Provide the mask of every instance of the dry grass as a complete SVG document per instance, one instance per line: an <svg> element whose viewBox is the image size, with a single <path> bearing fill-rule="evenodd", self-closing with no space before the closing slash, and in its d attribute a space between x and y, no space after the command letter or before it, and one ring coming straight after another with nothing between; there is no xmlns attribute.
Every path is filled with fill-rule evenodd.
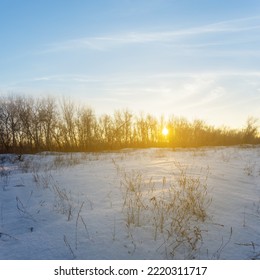
<svg viewBox="0 0 260 280"><path fill-rule="evenodd" d="M159 183L151 178L146 178L142 172L135 170L129 172L121 171L121 183L123 198L123 209L125 216L126 226L128 230L132 227L150 227L154 240L163 238L164 242L158 249L165 248L165 252L168 258L173 258L177 250L181 248L185 248L187 258L189 258L197 249L202 238L201 229L201 225L207 220L207 209L211 202L207 190L207 185L208 169L204 170L206 174L190 175L187 168L178 163L175 163L175 169L178 172L169 181L165 176ZM119 169L116 164L117 170Z"/></svg>
<svg viewBox="0 0 260 280"><path fill-rule="evenodd" d="M244 173L245 171L246 175L251 176L253 176L256 168L256 163L251 161L247 161L244 167Z"/></svg>
<svg viewBox="0 0 260 280"><path fill-rule="evenodd" d="M1 186L2 184L2 189L5 191L8 185L10 177L10 170L6 169L5 167L0 165L0 183L2 180Z"/></svg>

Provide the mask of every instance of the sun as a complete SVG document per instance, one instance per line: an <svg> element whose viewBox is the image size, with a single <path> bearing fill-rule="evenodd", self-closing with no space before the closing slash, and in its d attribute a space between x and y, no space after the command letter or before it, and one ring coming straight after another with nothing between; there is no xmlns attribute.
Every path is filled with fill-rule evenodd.
<svg viewBox="0 0 260 280"><path fill-rule="evenodd" d="M162 131L162 134L165 136L167 136L169 132L169 131L165 126Z"/></svg>

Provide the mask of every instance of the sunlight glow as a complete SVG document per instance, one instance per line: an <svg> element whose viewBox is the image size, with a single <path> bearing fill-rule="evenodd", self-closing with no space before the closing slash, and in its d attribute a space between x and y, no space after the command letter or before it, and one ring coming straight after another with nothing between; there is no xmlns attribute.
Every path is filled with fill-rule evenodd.
<svg viewBox="0 0 260 280"><path fill-rule="evenodd" d="M165 136L167 136L169 132L167 128L165 126L162 131L162 134Z"/></svg>

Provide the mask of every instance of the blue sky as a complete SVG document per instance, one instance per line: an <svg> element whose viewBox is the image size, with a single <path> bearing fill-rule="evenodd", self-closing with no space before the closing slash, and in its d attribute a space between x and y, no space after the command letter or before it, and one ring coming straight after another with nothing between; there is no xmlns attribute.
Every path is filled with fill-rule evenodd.
<svg viewBox="0 0 260 280"><path fill-rule="evenodd" d="M243 126L248 116L260 117L260 1L224 0L76 0L40 0L34 1L0 0L0 96L11 93L38 96L50 95L59 97L68 96L78 103L90 105L97 114L110 113L117 109L128 109L137 114L141 112L169 116L182 116L192 120L199 118L215 126L227 125L235 128Z"/></svg>

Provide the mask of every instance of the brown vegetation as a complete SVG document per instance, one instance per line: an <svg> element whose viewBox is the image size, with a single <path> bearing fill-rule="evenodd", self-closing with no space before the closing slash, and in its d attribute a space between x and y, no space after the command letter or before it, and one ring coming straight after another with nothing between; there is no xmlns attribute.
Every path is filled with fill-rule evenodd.
<svg viewBox="0 0 260 280"><path fill-rule="evenodd" d="M216 128L207 124L201 120L197 120L190 122L184 118L171 117L167 121L164 118L158 119L149 114L146 115L142 114L135 116L129 110L115 111L113 115L104 115L97 117L92 109L88 107L81 107L70 101L65 99L60 103L52 97L41 98L37 98L17 96L0 97L0 153L27 153L37 152L45 150L54 151L89 151L112 150L124 148L169 147L189 147L250 144L260 144L260 139L257 128L256 119L249 117L244 128L240 130L235 130L227 128ZM167 136L162 134L163 127L167 127L169 132Z"/></svg>

